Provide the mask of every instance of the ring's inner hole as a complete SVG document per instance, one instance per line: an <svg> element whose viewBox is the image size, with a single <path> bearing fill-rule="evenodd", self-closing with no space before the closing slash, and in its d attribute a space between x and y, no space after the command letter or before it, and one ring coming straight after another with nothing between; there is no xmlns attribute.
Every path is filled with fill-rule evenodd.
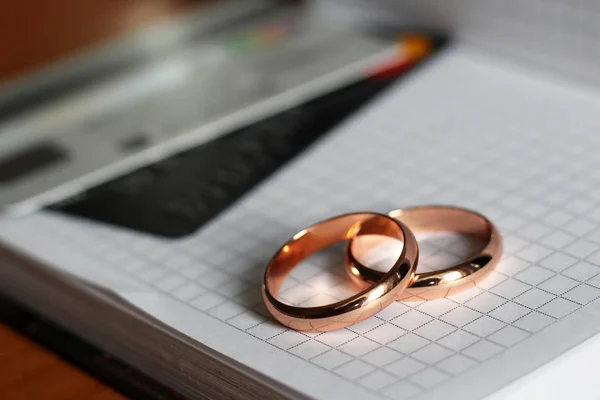
<svg viewBox="0 0 600 400"><path fill-rule="evenodd" d="M346 273L345 268L344 254L348 241L341 241L315 253L297 265L285 279L277 297L279 301L290 305L302 307L312 307L330 304L343 300L356 294L364 289L352 282Z"/></svg>
<svg viewBox="0 0 600 400"><path fill-rule="evenodd" d="M480 238L466 234L448 231L437 231L433 232L419 232L415 234L419 247L419 257L417 271L421 273L443 269L467 260L483 249L485 242ZM377 235L363 235L354 239L352 250L355 258L362 264L385 273L392 267L402 249L402 242L393 238Z"/></svg>

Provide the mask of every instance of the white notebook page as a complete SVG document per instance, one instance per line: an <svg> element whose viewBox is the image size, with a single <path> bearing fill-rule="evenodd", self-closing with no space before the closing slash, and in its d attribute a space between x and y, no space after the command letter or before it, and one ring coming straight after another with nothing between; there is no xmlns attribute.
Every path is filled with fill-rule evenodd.
<svg viewBox="0 0 600 400"><path fill-rule="evenodd" d="M94 259L112 278L127 276L127 285L111 287L138 306L195 339L314 398L433 399L478 399L529 373L600 331L600 157L600 96L561 82L548 82L529 71L518 69L459 46L453 47L380 98L196 234L181 240L166 240L46 212L20 219L0 221L0 238L53 265L102 284L102 279L86 272L85 259ZM381 211L426 203L445 203L471 208L488 216L501 230L505 243L504 258L494 273L477 287L448 298L425 302L396 303L362 323L336 332L304 333L287 329L269 319L260 297L260 284L266 262L287 237L316 221L332 215L359 210ZM345 294L342 270L337 281L323 271L328 267L318 260L288 285L281 296L301 303L325 295L335 298Z"/></svg>

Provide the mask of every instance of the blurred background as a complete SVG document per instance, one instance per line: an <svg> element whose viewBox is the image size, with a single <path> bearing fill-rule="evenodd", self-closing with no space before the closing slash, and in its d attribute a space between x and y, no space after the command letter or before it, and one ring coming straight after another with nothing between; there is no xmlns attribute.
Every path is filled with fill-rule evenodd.
<svg viewBox="0 0 600 400"><path fill-rule="evenodd" d="M202 3L206 4L211 2L206 0L200 2L192 0L90 0L85 2L74 0L57 0L50 2L37 2L34 7L32 3L13 0L4 1L0 18L0 52L0 81L5 83L42 68L48 64L67 58L83 50L106 43L143 26L173 17Z"/></svg>
<svg viewBox="0 0 600 400"><path fill-rule="evenodd" d="M30 10L14 1L4 8L0 21L2 40L0 68L0 207L14 214L26 213L82 193L82 188L89 188L185 150L197 149L151 170L128 176L104 192L97 201L69 211L108 222L123 221L123 215L115 216L105 204L118 205L111 210L125 209L124 202L144 197L144 205L156 204L140 217L140 221L163 214L182 219L210 218L244 193L384 87L382 80L363 82L385 72L390 80L429 54L433 43L429 35L399 30L371 32L346 25L358 8L325 1L309 2L254 0L210 1L172 0L78 2L62 0ZM202 176L188 176L197 183L198 193L191 195L180 177L201 170ZM328 96L319 106L298 107ZM108 191L121 193L119 199L105 197ZM177 191L177 198L158 198ZM156 227L165 226L165 221L155 221ZM190 224L186 231L196 229L198 224ZM245 126L253 132L241 134ZM99 217L99 210L111 214ZM333 94L345 88L345 94Z"/></svg>

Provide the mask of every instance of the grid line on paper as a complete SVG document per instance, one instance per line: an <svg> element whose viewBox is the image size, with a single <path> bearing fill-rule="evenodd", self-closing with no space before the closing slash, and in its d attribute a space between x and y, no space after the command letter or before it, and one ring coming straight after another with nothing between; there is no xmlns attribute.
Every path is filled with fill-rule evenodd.
<svg viewBox="0 0 600 400"><path fill-rule="evenodd" d="M251 336L385 398L396 398L403 387L406 394L420 395L492 359L600 297L600 189L600 179L584 172L599 168L600 139L590 133L600 129L600 122L586 120L588 124L572 124L581 115L600 115L600 103L559 88L458 58L448 58L440 71L405 86L312 149L195 234L180 240L163 240L76 219L47 217L39 227L50 235L62 234L85 252L102 260L106 265ZM298 333L274 323L262 306L260 287L265 262L287 237L318 219L353 210L372 209L379 211L425 203L451 203L475 209L496 222L507 244L499 269L475 288L442 300L397 303L358 326L327 333ZM303 275L293 276L283 293L306 305L327 296L344 295L343 272L329 269L330 257L311 259ZM424 263L459 256L460 241L447 239L423 251ZM539 124L545 108L570 111L568 117ZM430 94L456 90L453 82L462 82L460 94L449 105L445 97ZM443 110L440 114L428 113L425 119L421 110Z"/></svg>

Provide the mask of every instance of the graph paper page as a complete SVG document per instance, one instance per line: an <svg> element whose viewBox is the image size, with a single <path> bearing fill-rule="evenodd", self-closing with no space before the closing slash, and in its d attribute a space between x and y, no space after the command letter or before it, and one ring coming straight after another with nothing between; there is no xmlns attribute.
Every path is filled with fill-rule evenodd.
<svg viewBox="0 0 600 400"><path fill-rule="evenodd" d="M600 97L560 82L554 82L459 46L452 48L396 86L197 233L183 239L167 240L47 212L0 223L1 238L56 267L103 284L87 271L85 260L92 260L114 278L121 276L127 284L111 286L125 298L187 335L307 395L315 398L432 399L475 399L489 395L548 362L600 331L600 174L600 135ZM270 320L259 294L265 263L286 238L315 221L337 214L360 210L387 211L394 208L433 203L459 205L485 214L499 227L505 242L504 256L496 271L476 287L446 299L396 303L362 323L335 332L303 333L287 329ZM332 274L330 264L318 260L288 281L281 295L292 303L309 304L316 298L341 298L348 292L341 265ZM436 249L423 251L423 263L435 261ZM460 244L449 241L445 252Z"/></svg>

